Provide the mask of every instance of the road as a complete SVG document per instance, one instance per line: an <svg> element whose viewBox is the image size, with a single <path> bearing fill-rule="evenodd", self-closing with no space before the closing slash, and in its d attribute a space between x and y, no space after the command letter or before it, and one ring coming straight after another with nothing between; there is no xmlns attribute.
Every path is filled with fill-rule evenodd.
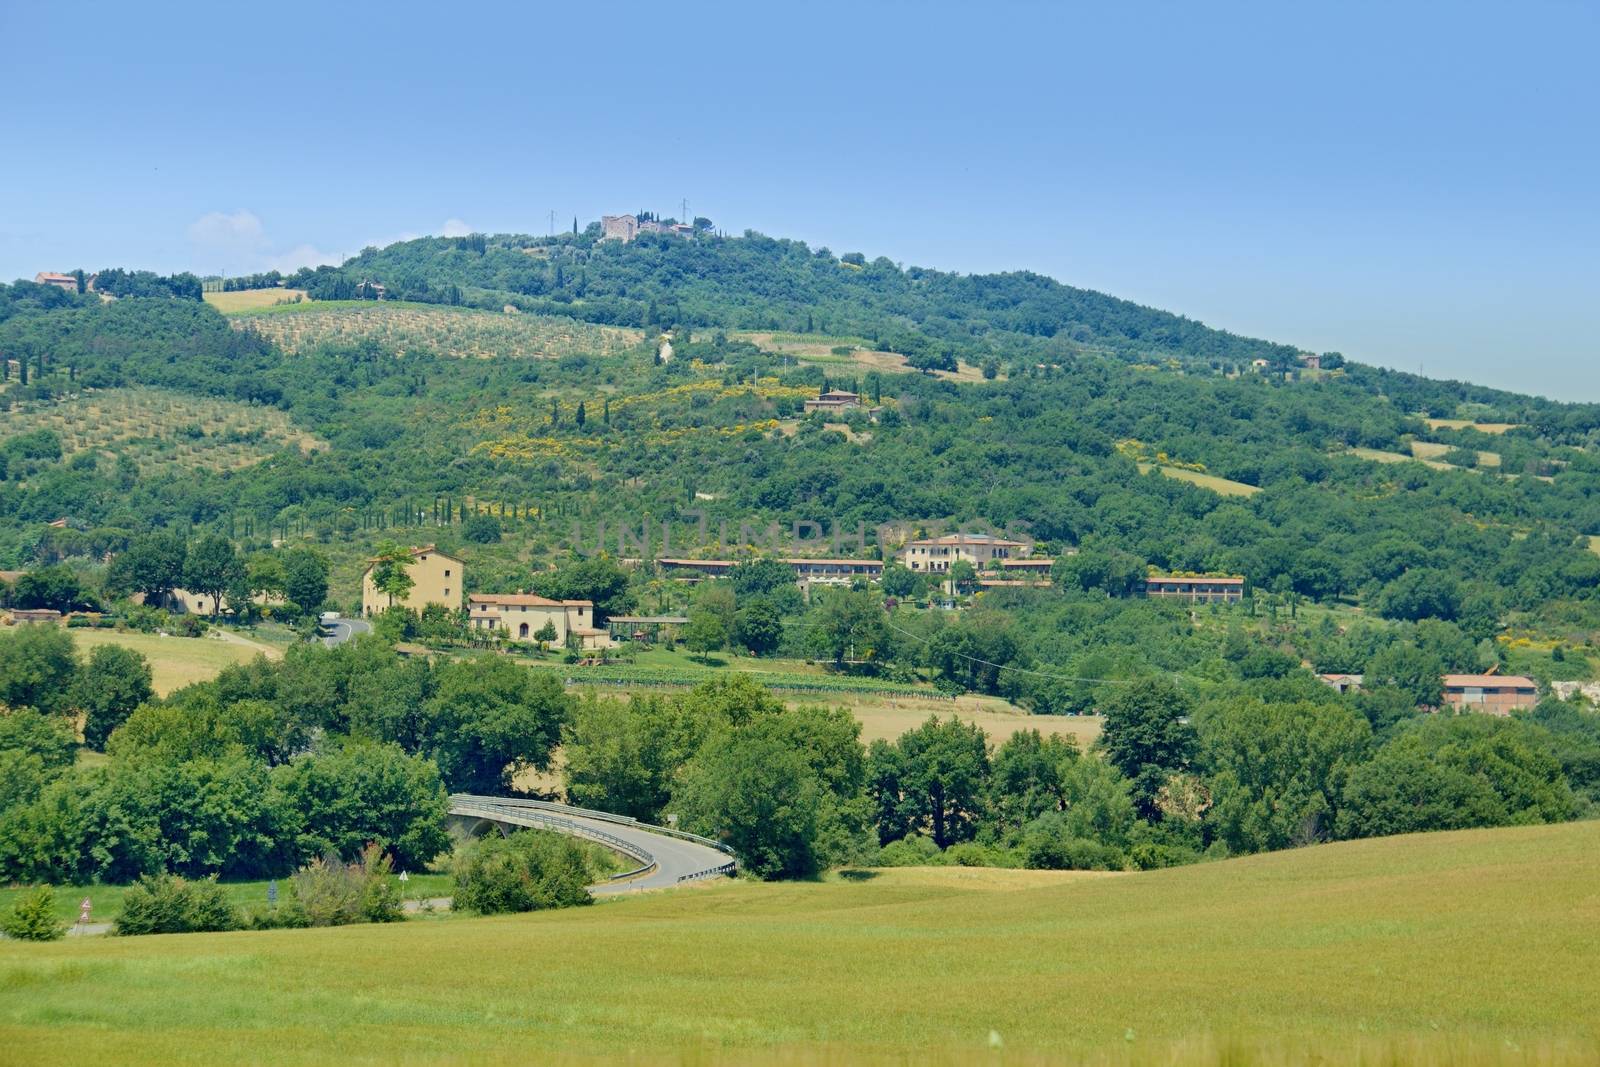
<svg viewBox="0 0 1600 1067"><path fill-rule="evenodd" d="M727 876L733 872L733 859L706 839L640 823L631 819L554 804L523 800L458 794L450 798L450 815L465 819L482 819L502 824L563 832L597 842L634 857L644 869L634 877L594 885L590 891L597 896L670 887L686 882Z"/></svg>
<svg viewBox="0 0 1600 1067"><path fill-rule="evenodd" d="M347 642L357 635L371 632L372 628L371 624L364 620L341 617L321 624L324 632L322 639L325 645L332 647Z"/></svg>

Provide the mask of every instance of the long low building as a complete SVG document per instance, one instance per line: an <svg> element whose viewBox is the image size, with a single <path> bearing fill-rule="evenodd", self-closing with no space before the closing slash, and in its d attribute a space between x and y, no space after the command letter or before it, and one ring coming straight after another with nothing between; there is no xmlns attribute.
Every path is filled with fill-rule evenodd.
<svg viewBox="0 0 1600 1067"><path fill-rule="evenodd" d="M814 584L848 584L857 577L874 582L882 578L883 561L874 559L818 558L802 558L794 557L777 560L793 568L797 581ZM736 567L739 561L723 559L664 558L656 559L655 564L668 576L690 580L725 577Z"/></svg>
<svg viewBox="0 0 1600 1067"><path fill-rule="evenodd" d="M1446 674L1443 678L1443 697L1445 705L1464 711L1472 711L1505 716L1516 710L1531 708L1538 703L1537 682L1524 676L1485 674Z"/></svg>
<svg viewBox="0 0 1600 1067"><path fill-rule="evenodd" d="M1146 597L1184 599L1193 602L1236 602L1242 600L1245 580L1242 576L1191 576L1155 575L1145 579L1145 593Z"/></svg>

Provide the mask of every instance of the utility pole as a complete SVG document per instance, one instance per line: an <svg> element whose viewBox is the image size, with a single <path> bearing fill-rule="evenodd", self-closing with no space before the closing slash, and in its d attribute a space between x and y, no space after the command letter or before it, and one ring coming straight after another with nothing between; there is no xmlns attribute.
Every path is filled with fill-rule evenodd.
<svg viewBox="0 0 1600 1067"><path fill-rule="evenodd" d="M553 237L553 231L555 211L552 208L549 212L549 228L548 235Z"/></svg>
<svg viewBox="0 0 1600 1067"><path fill-rule="evenodd" d="M679 222L687 224L690 220L688 215L687 200L685 198L681 200L681 208L682 214Z"/></svg>

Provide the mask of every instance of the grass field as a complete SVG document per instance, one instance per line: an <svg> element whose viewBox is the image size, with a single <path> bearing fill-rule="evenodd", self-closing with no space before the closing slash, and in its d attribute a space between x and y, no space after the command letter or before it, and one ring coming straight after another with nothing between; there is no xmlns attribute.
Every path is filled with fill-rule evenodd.
<svg viewBox="0 0 1600 1067"><path fill-rule="evenodd" d="M277 288L242 290L229 292L209 291L203 294L205 302L225 315L234 314L273 306L308 301L308 296L304 290Z"/></svg>
<svg viewBox="0 0 1600 1067"><path fill-rule="evenodd" d="M1426 418L1422 420L1432 429L1438 429L1443 428L1455 430L1470 428L1486 434L1495 435L1503 434L1519 425L1510 423L1494 423L1476 422L1464 419L1448 419Z"/></svg>
<svg viewBox="0 0 1600 1067"><path fill-rule="evenodd" d="M1432 835L1327 846L1149 873L1104 876L953 869L856 872L815 884L724 883L527 916L323 930L0 944L0 1060L40 1065L615 1062L620 1063L1046 1063L1289 1065L1591 1064L1600 1059L1600 895L1600 822Z"/></svg>
<svg viewBox="0 0 1600 1067"><path fill-rule="evenodd" d="M1402 453L1359 447L1347 449L1348 454L1364 459L1382 463L1400 463L1417 462L1437 470L1458 470L1463 469L1435 460Z"/></svg>
<svg viewBox="0 0 1600 1067"><path fill-rule="evenodd" d="M122 388L88 392L64 401L28 403L8 412L0 431L0 440L43 428L57 433L67 458L88 450L129 456L144 474L170 469L232 470L251 465L287 447L305 450L326 446L318 438L294 426L284 411L229 400L196 397L147 388Z"/></svg>
<svg viewBox="0 0 1600 1067"><path fill-rule="evenodd" d="M1141 473L1147 473L1154 467L1167 477L1185 481L1214 491L1225 496L1249 497L1261 491L1259 487L1205 473L1182 468L1142 462L1138 464Z"/></svg>
<svg viewBox="0 0 1600 1067"><path fill-rule="evenodd" d="M358 301L285 306L234 318L234 326L263 334L292 354L320 344L352 344L369 336L398 356L425 353L447 357L536 359L578 354L609 355L620 353L640 343L640 331L589 324L566 318L502 313L455 307L384 302Z"/></svg>
<svg viewBox="0 0 1600 1067"><path fill-rule="evenodd" d="M1413 441L1411 445L1412 456L1419 459L1437 460L1450 451L1452 446L1435 442ZM1478 465L1485 468L1497 468L1501 466L1502 459L1499 453L1488 451L1477 451Z"/></svg>
<svg viewBox="0 0 1600 1067"><path fill-rule="evenodd" d="M231 640L216 636L189 638L128 631L73 629L71 633L81 654L86 655L95 646L109 644L121 645L140 653L151 663L154 690L161 696L181 687L213 678L226 666L249 661L259 653L275 659L283 655L280 648L231 635Z"/></svg>

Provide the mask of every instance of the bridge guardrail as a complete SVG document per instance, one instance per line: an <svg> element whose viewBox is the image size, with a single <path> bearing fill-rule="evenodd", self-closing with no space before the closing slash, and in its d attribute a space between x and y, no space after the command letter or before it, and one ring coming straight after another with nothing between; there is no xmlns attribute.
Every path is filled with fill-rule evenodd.
<svg viewBox="0 0 1600 1067"><path fill-rule="evenodd" d="M507 807L515 809L520 806L495 803L484 803L462 797L451 806L461 809L461 813L492 820L505 818L509 815L539 823L560 826L574 835L593 840L642 862L642 867L612 877L617 878L632 877L656 865L657 861L651 853L628 841L605 832L544 811L535 810L505 811Z"/></svg>
<svg viewBox="0 0 1600 1067"><path fill-rule="evenodd" d="M501 806L527 808L549 812L569 814L597 820L638 827L645 830L708 846L730 855L734 851L724 843L697 834L643 822L633 817L617 815L592 809L521 798L494 798L491 803ZM450 796L450 802L482 802L487 799L464 794Z"/></svg>

